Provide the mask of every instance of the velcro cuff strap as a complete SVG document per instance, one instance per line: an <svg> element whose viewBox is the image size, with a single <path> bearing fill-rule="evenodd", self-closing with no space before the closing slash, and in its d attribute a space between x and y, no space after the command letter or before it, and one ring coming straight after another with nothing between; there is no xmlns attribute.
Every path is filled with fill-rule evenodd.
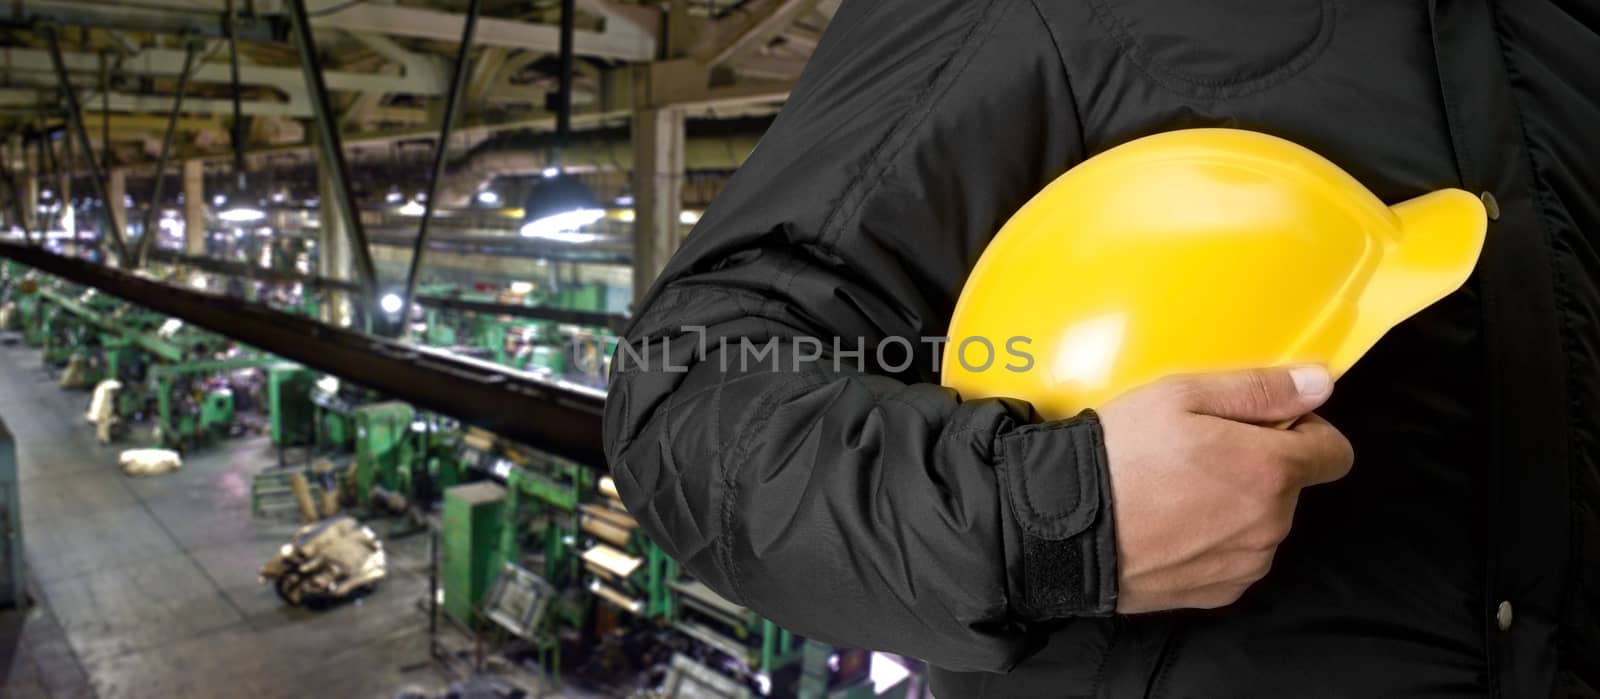
<svg viewBox="0 0 1600 699"><path fill-rule="evenodd" d="M1021 597L1012 601L1014 610L1026 619L1037 621L1072 617L1110 615L1116 606L1117 576L1107 460L1098 417L1090 410L1070 420L1027 426L1000 438L1002 482L1008 512L1021 535Z"/></svg>

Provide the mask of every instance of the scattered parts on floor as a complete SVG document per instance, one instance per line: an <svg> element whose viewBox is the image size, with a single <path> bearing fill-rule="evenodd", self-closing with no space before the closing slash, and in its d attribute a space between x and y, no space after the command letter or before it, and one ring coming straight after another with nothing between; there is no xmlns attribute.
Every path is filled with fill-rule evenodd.
<svg viewBox="0 0 1600 699"><path fill-rule="evenodd" d="M122 452L119 457L119 463L125 474L132 476L145 476L162 475L179 469L182 465L182 459L176 451L163 449L130 449Z"/></svg>
<svg viewBox="0 0 1600 699"><path fill-rule="evenodd" d="M371 529L349 516L339 516L301 527L263 568L260 575L263 582L272 582L282 600L294 605L321 607L362 594L372 589L386 575L386 560L382 544Z"/></svg>

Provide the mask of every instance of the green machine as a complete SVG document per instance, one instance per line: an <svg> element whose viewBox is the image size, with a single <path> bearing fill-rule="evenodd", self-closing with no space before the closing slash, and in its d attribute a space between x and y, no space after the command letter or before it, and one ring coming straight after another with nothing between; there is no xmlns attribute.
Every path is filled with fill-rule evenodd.
<svg viewBox="0 0 1600 699"><path fill-rule="evenodd" d="M231 391L219 388L208 388L202 377L243 369L267 367L282 361L272 357L247 356L228 359L157 365L151 368L149 375L157 400L156 432L159 443L169 447L189 446L223 434L232 426L234 418L234 403Z"/></svg>
<svg viewBox="0 0 1600 699"><path fill-rule="evenodd" d="M357 503L364 508L371 508L374 487L393 493L410 496L410 466L418 451L410 429L416 412L409 404L393 401L359 406L352 413L355 429L355 482Z"/></svg>
<svg viewBox="0 0 1600 699"><path fill-rule="evenodd" d="M30 347L43 347L46 331L45 318L50 308L50 301L40 292L54 283L43 277L24 278L18 285L18 314L25 344Z"/></svg>
<svg viewBox="0 0 1600 699"><path fill-rule="evenodd" d="M311 392L317 377L315 372L300 365L286 362L267 367L267 399L269 407L271 442L278 447L308 444L313 440L316 415L311 400Z"/></svg>
<svg viewBox="0 0 1600 699"><path fill-rule="evenodd" d="M353 410L366 399L362 391L345 387L336 377L321 376L313 384L310 394L313 413L313 446L319 452L324 449L343 450L351 448L354 436Z"/></svg>
<svg viewBox="0 0 1600 699"><path fill-rule="evenodd" d="M448 614L469 627L474 623L476 609L493 582L501 563L497 548L501 540L507 489L493 482L482 481L448 488L444 495L440 577L444 608Z"/></svg>
<svg viewBox="0 0 1600 699"><path fill-rule="evenodd" d="M558 586L576 578L578 560L568 544L577 526L577 509L590 478L587 469L575 463L550 457L524 466L516 466L504 461L495 463L495 475L504 479L508 493L500 551L503 560L518 562L525 537L537 543L543 559L542 577Z"/></svg>

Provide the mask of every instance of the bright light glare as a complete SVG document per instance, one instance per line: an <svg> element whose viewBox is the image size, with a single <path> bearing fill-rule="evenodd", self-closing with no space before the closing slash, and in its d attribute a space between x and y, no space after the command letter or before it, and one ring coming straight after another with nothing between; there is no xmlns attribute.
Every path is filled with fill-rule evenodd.
<svg viewBox="0 0 1600 699"><path fill-rule="evenodd" d="M424 205L412 199L398 209L398 213L405 216L418 217L422 216L425 212Z"/></svg>
<svg viewBox="0 0 1600 699"><path fill-rule="evenodd" d="M380 301L380 307L384 312L392 314L397 313L401 310L402 304L402 299L396 294L390 293L384 295Z"/></svg>
<svg viewBox="0 0 1600 699"><path fill-rule="evenodd" d="M615 204L620 207L631 207L635 205L635 200L633 196L629 195L621 195L616 198Z"/></svg>
<svg viewBox="0 0 1600 699"><path fill-rule="evenodd" d="M222 211L218 216L222 221L233 223L238 223L260 221L266 217L266 213L258 208L247 206L239 206Z"/></svg>
<svg viewBox="0 0 1600 699"><path fill-rule="evenodd" d="M216 206L220 206L227 202L227 198L224 194L218 194L213 196L213 204Z"/></svg>
<svg viewBox="0 0 1600 699"><path fill-rule="evenodd" d="M909 677L910 673L908 669L881 653L874 652L870 657L869 676L875 694L881 694L885 693Z"/></svg>
<svg viewBox="0 0 1600 699"><path fill-rule="evenodd" d="M393 204L398 203L405 197L396 189L392 189L387 194L385 198L387 203Z"/></svg>
<svg viewBox="0 0 1600 699"><path fill-rule="evenodd" d="M559 167L546 167L542 172L543 177L548 178L552 178L557 177L560 173Z"/></svg>
<svg viewBox="0 0 1600 699"><path fill-rule="evenodd" d="M477 201L482 204L491 206L496 205L500 202L500 198L498 194L491 190L484 190L477 193Z"/></svg>
<svg viewBox="0 0 1600 699"><path fill-rule="evenodd" d="M681 224L688 225L693 225L697 223L700 218L700 214L696 211L685 210L681 211L679 219Z"/></svg>
<svg viewBox="0 0 1600 699"><path fill-rule="evenodd" d="M527 294L532 292L534 288L532 283L524 281L517 281L510 284L510 289L513 293L520 294Z"/></svg>
<svg viewBox="0 0 1600 699"><path fill-rule="evenodd" d="M521 236L574 243L590 242L599 238L595 235L574 233L576 229L592 224L604 216L604 211L600 209L579 209L549 216L526 224L520 229Z"/></svg>

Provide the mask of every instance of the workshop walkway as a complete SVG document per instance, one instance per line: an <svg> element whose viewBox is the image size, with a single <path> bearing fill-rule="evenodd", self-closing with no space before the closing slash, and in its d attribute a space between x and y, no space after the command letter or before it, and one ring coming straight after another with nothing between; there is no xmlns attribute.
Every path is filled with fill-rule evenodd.
<svg viewBox="0 0 1600 699"><path fill-rule="evenodd" d="M275 463L275 453L264 437L234 439L187 456L183 470L173 474L135 479L123 475L116 464L120 448L98 445L84 416L88 393L61 390L42 368L37 349L0 346L0 414L17 440L24 534L36 605L25 613L0 612L0 696L15 699L75 697L227 698L236 697L389 697L406 684L437 690L445 680L427 660L426 618L417 605L426 596L427 536L387 540L391 576L371 597L321 613L287 607L257 577L257 570L295 528L293 522L252 517L249 506L251 475Z"/></svg>

